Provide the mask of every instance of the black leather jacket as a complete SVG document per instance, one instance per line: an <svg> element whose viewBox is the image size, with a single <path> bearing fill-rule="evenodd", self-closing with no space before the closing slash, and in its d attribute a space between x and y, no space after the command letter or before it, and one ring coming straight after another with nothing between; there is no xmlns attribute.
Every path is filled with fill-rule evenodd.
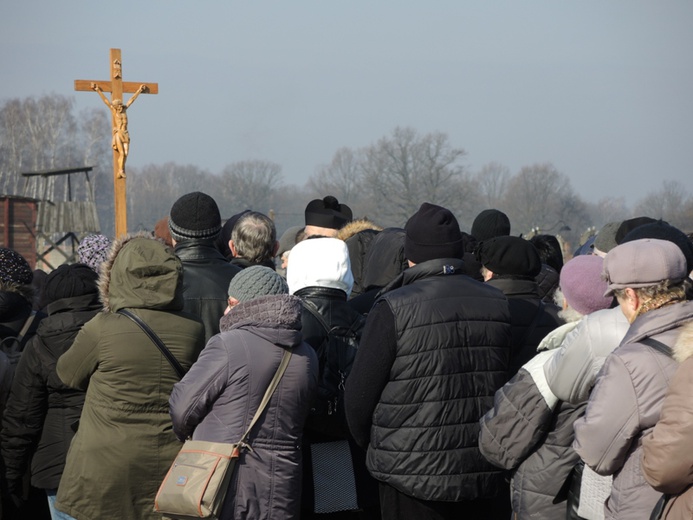
<svg viewBox="0 0 693 520"><path fill-rule="evenodd" d="M228 297L228 287L231 280L241 269L235 265L231 265L225 257L215 248L213 240L185 240L176 244L175 253L183 263L183 287L184 311L199 317L205 326L205 342L219 332L219 321L227 307Z"/></svg>

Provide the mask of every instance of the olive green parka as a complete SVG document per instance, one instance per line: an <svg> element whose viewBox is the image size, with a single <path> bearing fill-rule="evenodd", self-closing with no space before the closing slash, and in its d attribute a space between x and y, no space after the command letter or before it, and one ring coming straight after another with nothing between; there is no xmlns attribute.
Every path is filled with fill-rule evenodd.
<svg viewBox="0 0 693 520"><path fill-rule="evenodd" d="M143 236L135 236L116 242L111 252L111 257L103 266L99 284L104 310L83 327L72 346L57 362L57 374L67 386L86 390L86 398L78 429L67 456L66 466L59 487L56 507L79 520L114 519L161 519L153 512L154 498L159 485L181 446L173 433L168 408L169 395L178 378L174 370L158 349L133 321L115 311L125 308L136 314L152 328L186 370L195 361L204 345L204 328L199 320L182 312L182 265L172 250L157 240Z"/></svg>

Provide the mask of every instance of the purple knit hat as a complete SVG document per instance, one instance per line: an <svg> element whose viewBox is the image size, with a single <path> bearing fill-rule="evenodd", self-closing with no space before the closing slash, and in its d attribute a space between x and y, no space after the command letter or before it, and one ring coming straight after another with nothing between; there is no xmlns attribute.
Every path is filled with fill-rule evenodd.
<svg viewBox="0 0 693 520"><path fill-rule="evenodd" d="M109 238L101 234L94 234L84 237L77 247L79 262L87 265L96 272L99 273L101 264L107 259L111 246L111 242Z"/></svg>
<svg viewBox="0 0 693 520"><path fill-rule="evenodd" d="M606 309L611 306L613 298L603 296L607 289L607 282L602 278L603 264L603 258L595 255L581 255L575 257L566 263L561 271L559 286L568 304L579 313L587 315L599 310Z"/></svg>

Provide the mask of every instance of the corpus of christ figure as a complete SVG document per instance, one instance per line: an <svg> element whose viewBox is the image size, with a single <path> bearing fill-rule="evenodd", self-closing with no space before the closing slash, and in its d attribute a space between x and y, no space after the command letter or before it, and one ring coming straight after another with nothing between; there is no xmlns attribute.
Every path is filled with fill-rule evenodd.
<svg viewBox="0 0 693 520"><path fill-rule="evenodd" d="M103 91L97 83L91 82L91 88L96 91L112 112L114 123L112 143L112 148L117 151L118 157L118 178L125 178L125 164L129 150L130 139L127 125L128 123L126 111L139 95L149 89L143 83L125 105L120 99L115 99L111 102L103 93Z"/></svg>

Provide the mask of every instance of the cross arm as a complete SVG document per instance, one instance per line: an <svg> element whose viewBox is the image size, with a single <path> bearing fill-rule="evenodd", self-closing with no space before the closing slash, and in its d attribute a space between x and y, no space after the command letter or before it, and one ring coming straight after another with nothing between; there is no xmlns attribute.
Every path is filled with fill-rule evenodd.
<svg viewBox="0 0 693 520"><path fill-rule="evenodd" d="M74 89L77 91L92 91L91 84L94 83L98 85L104 92L112 92L112 85L111 81L74 80ZM122 82L123 90L124 93L136 93L141 85L145 85L148 89L141 93L148 94L158 94L158 83L152 83L126 82Z"/></svg>

